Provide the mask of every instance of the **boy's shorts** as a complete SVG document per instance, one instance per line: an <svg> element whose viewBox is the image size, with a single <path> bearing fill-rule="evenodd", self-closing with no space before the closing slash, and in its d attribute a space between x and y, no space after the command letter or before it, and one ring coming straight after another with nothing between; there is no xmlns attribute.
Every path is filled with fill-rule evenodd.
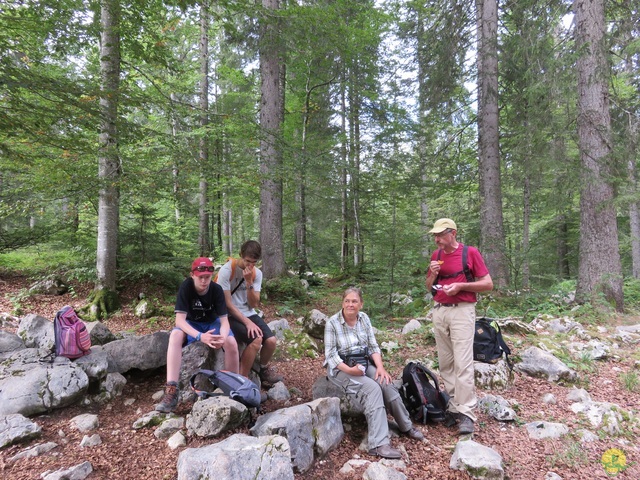
<svg viewBox="0 0 640 480"><path fill-rule="evenodd" d="M253 315L248 318L259 327L263 334L263 337L262 337L249 338L246 326L239 320L230 315L228 316L231 329L238 343L242 343L248 345L257 339L262 338L263 341L275 335L270 328L259 315Z"/></svg>
<svg viewBox="0 0 640 480"><path fill-rule="evenodd" d="M210 323L194 322L186 320L189 325L201 333L206 333L210 331L215 334L219 334L221 325L221 321L218 317L216 320ZM184 347L196 341L196 338L186 334L186 338L183 343L183 347ZM234 335L230 328L229 332L229 336L233 337ZM180 330L180 327L174 327L174 331L176 329Z"/></svg>

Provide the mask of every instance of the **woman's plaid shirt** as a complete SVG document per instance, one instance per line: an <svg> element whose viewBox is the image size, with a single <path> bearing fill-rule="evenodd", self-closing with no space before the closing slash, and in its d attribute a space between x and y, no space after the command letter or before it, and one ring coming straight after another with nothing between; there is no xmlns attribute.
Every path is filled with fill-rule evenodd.
<svg viewBox="0 0 640 480"><path fill-rule="evenodd" d="M328 319L326 324L324 336L325 352L325 361L323 365L328 366L328 371L330 375L334 376L337 372L336 368L342 361L340 354L345 355L353 353L360 347L367 346L369 350L369 354L382 353L375 338L372 326L368 315L360 311L354 328L348 326L343 317L342 310Z"/></svg>

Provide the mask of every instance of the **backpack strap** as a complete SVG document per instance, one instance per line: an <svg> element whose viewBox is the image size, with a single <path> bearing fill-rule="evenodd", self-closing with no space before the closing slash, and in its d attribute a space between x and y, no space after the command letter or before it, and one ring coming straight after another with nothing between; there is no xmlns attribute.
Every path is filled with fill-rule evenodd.
<svg viewBox="0 0 640 480"><path fill-rule="evenodd" d="M214 373L213 371L204 369L200 369L195 372L190 378L189 383L191 388L198 397L204 399L215 396L221 396L225 394L208 392L206 391L197 389L195 385L195 380L198 375L204 375L211 381Z"/></svg>
<svg viewBox="0 0 640 480"><path fill-rule="evenodd" d="M462 270L450 275L438 275L435 279L434 284L438 283L439 279L444 278L452 278L464 273L466 279L469 284L475 281L475 279L471 271L468 264L468 246L463 244L462 257ZM437 260L440 260L442 251L441 249L438 249Z"/></svg>
<svg viewBox="0 0 640 480"><path fill-rule="evenodd" d="M513 371L513 362L508 358L511 353L510 347L507 344L503 338L499 324L495 322L497 333L497 338L500 346L505 354L505 359L510 370Z"/></svg>

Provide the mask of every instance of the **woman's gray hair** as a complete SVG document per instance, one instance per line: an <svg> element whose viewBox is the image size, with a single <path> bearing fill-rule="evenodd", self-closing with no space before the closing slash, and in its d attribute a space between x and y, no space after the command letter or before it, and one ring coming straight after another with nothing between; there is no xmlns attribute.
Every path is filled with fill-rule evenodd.
<svg viewBox="0 0 640 480"><path fill-rule="evenodd" d="M353 293L357 294L361 302L363 302L362 292L360 288L356 287L349 287L344 291L342 299L344 300L348 294Z"/></svg>

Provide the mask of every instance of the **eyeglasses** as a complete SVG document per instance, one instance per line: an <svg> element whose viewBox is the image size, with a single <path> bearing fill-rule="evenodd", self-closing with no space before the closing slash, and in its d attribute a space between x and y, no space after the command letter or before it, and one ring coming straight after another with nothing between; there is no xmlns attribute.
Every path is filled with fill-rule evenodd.
<svg viewBox="0 0 640 480"><path fill-rule="evenodd" d="M213 272L215 271L215 267L211 266L198 266L192 271L205 272Z"/></svg>
<svg viewBox="0 0 640 480"><path fill-rule="evenodd" d="M447 234L452 232L452 230L451 229L447 229L442 232L434 234L434 237L439 238L440 238Z"/></svg>

